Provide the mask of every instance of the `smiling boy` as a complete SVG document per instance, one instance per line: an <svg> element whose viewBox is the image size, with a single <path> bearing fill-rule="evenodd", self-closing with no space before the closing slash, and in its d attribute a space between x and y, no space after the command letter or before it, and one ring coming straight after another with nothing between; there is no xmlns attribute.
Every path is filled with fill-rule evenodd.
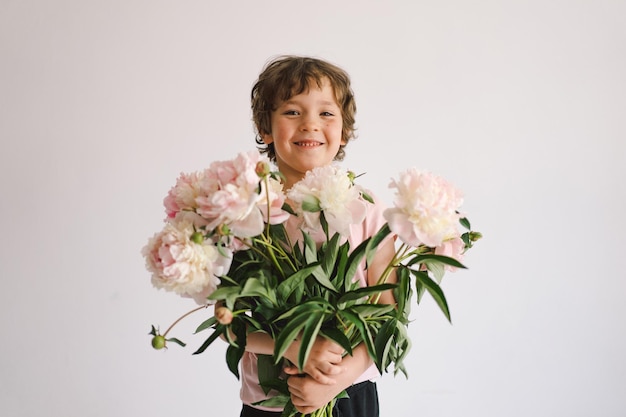
<svg viewBox="0 0 626 417"><path fill-rule="evenodd" d="M290 56L282 56L269 63L262 72L252 90L251 98L253 118L258 133L257 140L260 151L267 154L285 178L284 186L287 190L303 178L308 171L343 159L345 146L353 139L356 108L348 74L337 66L317 58ZM358 346L348 356L339 345L320 337L315 343L302 371L293 366L285 368L293 404L301 413L311 413L329 402L345 389L350 398L337 400L333 414L344 417L375 417L379 415L378 396L374 380L380 376L363 345ZM242 385L240 394L243 404L241 417L280 416L282 410L255 405L267 397L258 383L257 354L273 354L274 342L267 333L256 332L248 335L245 352L241 362ZM348 239L353 248L378 231L384 222L382 215L384 207L377 201L371 208L362 224L352 225ZM373 285L395 253L392 240L381 246L369 268L357 271L356 277L362 286ZM293 363L297 363L299 344L296 339L283 355ZM379 303L395 304L393 294L389 291L382 294Z"/></svg>

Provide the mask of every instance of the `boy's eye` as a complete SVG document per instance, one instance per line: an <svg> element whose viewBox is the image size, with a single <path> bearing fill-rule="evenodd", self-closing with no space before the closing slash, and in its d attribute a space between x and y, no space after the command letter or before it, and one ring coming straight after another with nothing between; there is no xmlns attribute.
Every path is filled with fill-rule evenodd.
<svg viewBox="0 0 626 417"><path fill-rule="evenodd" d="M299 112L295 110L288 110L282 113L285 115L299 115Z"/></svg>
<svg viewBox="0 0 626 417"><path fill-rule="evenodd" d="M334 116L334 114L330 112L323 112L322 111L321 116Z"/></svg>

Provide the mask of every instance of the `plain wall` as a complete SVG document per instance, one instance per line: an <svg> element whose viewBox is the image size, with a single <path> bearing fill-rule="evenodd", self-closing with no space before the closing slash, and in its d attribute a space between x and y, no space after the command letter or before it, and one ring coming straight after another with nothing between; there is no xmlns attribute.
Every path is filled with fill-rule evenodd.
<svg viewBox="0 0 626 417"><path fill-rule="evenodd" d="M389 179L412 165L445 176L466 192L464 208L475 228L486 236L465 258L470 270L448 275L442 284L452 311L451 326L428 298L415 310L410 332L414 346L408 361L409 379L386 374L379 382L382 416L484 417L489 416L623 416L626 412L625 242L626 162L626 4L621 1L596 0L566 1L276 1L0 0L0 231L0 415L79 417L237 416L239 411L238 382L225 366L223 345L216 344L201 356L190 355L206 336L189 334L210 312L190 316L173 334L190 345L157 352L150 347L150 324L166 327L194 303L152 288L140 251L151 235L162 227L162 200L181 171L193 171L255 147L248 95L258 73L269 58L286 53L312 55L337 63L351 74L357 101L358 139L349 145L344 166L364 175L360 181L390 203Z"/></svg>

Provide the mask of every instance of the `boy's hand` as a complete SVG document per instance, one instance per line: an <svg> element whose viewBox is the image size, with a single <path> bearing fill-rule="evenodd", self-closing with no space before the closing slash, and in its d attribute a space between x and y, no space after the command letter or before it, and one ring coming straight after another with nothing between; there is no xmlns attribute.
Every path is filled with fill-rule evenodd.
<svg viewBox="0 0 626 417"><path fill-rule="evenodd" d="M312 379L321 384L332 385L337 382L331 376L339 374L345 370L341 363L344 350L341 346L325 338L320 336L315 341L303 369L300 371L296 365L285 368L285 372L290 375L297 375L304 372L309 375ZM286 351L285 356L293 363L297 363L298 353L300 346L299 342L295 340Z"/></svg>
<svg viewBox="0 0 626 417"><path fill-rule="evenodd" d="M325 384L317 382L315 379L308 375L299 375L297 376L290 376L287 380L292 402L298 411L304 414L309 414L326 405L338 395L343 389L339 384Z"/></svg>
<svg viewBox="0 0 626 417"><path fill-rule="evenodd" d="M373 364L364 344L361 344L352 350L352 355L347 355L342 359L340 364L335 364L336 369L341 369L339 373L335 374L336 383L330 384L321 383L311 376L299 374L297 367L291 367L285 370L289 376L287 380L288 386L291 396L292 402L298 411L302 413L309 414L327 404L343 390L352 385L365 370Z"/></svg>

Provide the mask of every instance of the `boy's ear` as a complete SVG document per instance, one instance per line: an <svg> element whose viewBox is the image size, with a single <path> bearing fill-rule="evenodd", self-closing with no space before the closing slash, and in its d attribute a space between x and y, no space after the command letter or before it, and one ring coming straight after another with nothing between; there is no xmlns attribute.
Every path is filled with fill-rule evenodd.
<svg viewBox="0 0 626 417"><path fill-rule="evenodd" d="M264 144L268 145L274 142L273 137L271 133L264 133L266 134L262 134L262 139L264 143Z"/></svg>

